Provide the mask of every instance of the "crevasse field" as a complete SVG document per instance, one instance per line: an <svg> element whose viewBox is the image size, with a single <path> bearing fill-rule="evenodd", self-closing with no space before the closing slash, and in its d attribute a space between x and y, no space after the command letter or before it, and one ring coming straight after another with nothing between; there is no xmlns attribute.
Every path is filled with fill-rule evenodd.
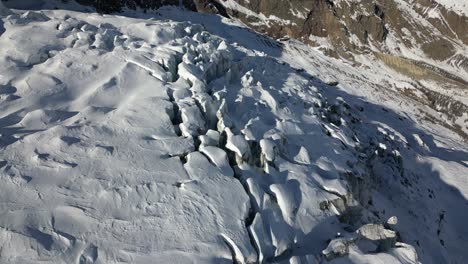
<svg viewBox="0 0 468 264"><path fill-rule="evenodd" d="M468 257L468 145L445 127L414 122L415 107L386 92L377 94L372 81L384 79L391 83L393 78L379 72L364 71L322 55L317 51L295 41L279 42L257 34L234 21L212 15L192 13L175 7L165 8L150 14L103 15L68 10L9 10L0 4L0 263L384 263L464 263Z"/></svg>

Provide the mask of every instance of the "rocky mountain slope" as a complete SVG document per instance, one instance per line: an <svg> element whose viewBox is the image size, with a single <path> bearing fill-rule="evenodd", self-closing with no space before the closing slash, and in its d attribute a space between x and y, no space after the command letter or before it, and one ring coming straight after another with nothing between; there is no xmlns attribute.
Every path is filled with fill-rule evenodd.
<svg viewBox="0 0 468 264"><path fill-rule="evenodd" d="M419 98L447 96L446 109L459 109L466 118L463 102L455 106L452 100L466 101L466 94L444 94L422 75L420 80L405 75L404 68L420 73L419 68L403 67L401 73L382 61L354 51L355 61L333 58L316 48L293 39L277 41L248 28L240 20L184 10L182 0L175 6L143 11L122 8L120 14L102 15L74 2L50 1L6 1L0 10L0 263L312 263L465 263L468 232L464 222L468 215L468 147L462 136L466 128L445 116L438 100L430 108ZM201 7L220 13L221 8L209 3ZM401 57L390 57L389 63L403 65ZM222 3L228 16L233 9L228 1ZM444 70L456 76L449 67Z"/></svg>
<svg viewBox="0 0 468 264"><path fill-rule="evenodd" d="M192 11L219 14L226 17L236 18L255 30L274 38L286 40L290 38L294 38L315 47L326 55L346 61L354 66L368 68L379 71L389 71L405 84L401 87L394 87L399 93L435 110L441 114L423 118L450 128L468 141L468 103L466 99L468 81L468 4L463 1L441 0L332 0L180 0L145 0L141 1L129 0L79 0L78 2L95 7L102 12L113 12L134 8L155 9L165 5L182 5ZM384 85L381 89L389 89Z"/></svg>
<svg viewBox="0 0 468 264"><path fill-rule="evenodd" d="M415 81L402 89L401 93L445 114L445 120L439 120L452 128L467 140L467 120L464 114L468 112L466 97L468 84L468 11L468 1L403 0L380 1L370 0L336 0L294 1L286 0L274 1L264 0L242 1L227 0L221 2L226 8L229 15L239 18L248 25L275 38L287 36L298 39L322 51L328 55L354 63L358 67L367 67L375 69L389 69ZM384 63L376 66L376 61Z"/></svg>

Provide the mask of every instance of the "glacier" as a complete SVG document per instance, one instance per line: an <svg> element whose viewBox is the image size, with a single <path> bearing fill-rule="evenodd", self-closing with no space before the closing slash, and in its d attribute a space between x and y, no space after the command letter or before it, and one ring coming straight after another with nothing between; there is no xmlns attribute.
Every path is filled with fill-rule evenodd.
<svg viewBox="0 0 468 264"><path fill-rule="evenodd" d="M62 4L63 9L7 9L0 4L0 263L375 263L460 263L468 257L466 250L468 230L464 221L468 215L468 145L448 129L428 124L418 124L412 116L417 111L391 94L376 94L373 78L383 78L379 73L357 69L338 60L328 58L313 49L293 40L280 42L254 32L237 21L213 15L193 13L177 7L165 7L145 14L129 10L122 14L103 15Z"/></svg>

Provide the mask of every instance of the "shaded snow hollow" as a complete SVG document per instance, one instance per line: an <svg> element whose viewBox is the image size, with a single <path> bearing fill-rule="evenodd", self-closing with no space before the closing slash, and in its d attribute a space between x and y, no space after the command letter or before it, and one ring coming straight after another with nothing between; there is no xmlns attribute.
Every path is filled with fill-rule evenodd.
<svg viewBox="0 0 468 264"><path fill-rule="evenodd" d="M273 41L226 22L230 39L211 31L208 19L205 26L195 23L161 19L143 19L65 11L21 11L9 16L2 9L3 33L0 40L0 262L17 263L53 262L58 263L248 263L270 262L285 263L353 262L418 263L414 240L406 239L405 228L401 237L396 235L398 224L380 226L391 216L372 207L377 198L377 206L384 206L392 198L371 192L375 179L389 168L393 171L403 170L401 153L396 150L402 143L382 132L368 128L362 120L362 106L351 105L333 94L324 94L331 88L305 72L267 54L280 53L284 47ZM204 21L207 16L166 8L167 16ZM427 243L439 243L439 237Z"/></svg>

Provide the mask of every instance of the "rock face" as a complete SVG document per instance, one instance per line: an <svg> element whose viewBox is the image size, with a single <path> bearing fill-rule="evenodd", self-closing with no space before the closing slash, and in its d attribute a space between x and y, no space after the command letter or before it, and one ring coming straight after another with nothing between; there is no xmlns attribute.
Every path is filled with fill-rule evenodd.
<svg viewBox="0 0 468 264"><path fill-rule="evenodd" d="M228 7L230 15L240 18L250 25L275 37L280 37L287 35L315 44L314 37L324 37L330 39L333 49L341 56L346 56L348 52L363 52L367 50L366 44L372 43L385 52L385 42L390 31L396 37L409 47L415 44L424 45L424 52L433 59L443 60L453 55L455 50L453 42L467 44L468 28L460 26L468 22L467 17L428 0L408 1L377 1L365 0L361 1L319 0L310 1L294 0L281 0L277 1L267 0L241 0L232 5L232 1L220 1ZM407 37L408 32L415 39L416 43L409 41ZM238 6L245 7L254 13L247 12ZM416 23L420 20L426 23Z"/></svg>
<svg viewBox="0 0 468 264"><path fill-rule="evenodd" d="M160 7L164 5L183 5L189 9L194 10L194 6L191 1L183 0L184 1L174 0L143 1L139 0L79 0L76 2L86 5L94 6L99 12L108 13L114 12L118 12L122 10L122 8L129 8L134 9L138 7L148 9L155 9Z"/></svg>
<svg viewBox="0 0 468 264"><path fill-rule="evenodd" d="M219 14L227 17L226 11L222 5L217 2L213 0L78 0L79 3L86 5L94 6L100 12L107 13L118 12L122 10L122 8L128 8L133 9L137 8L150 9L156 9L162 6L168 5L179 6L183 6L189 10Z"/></svg>

